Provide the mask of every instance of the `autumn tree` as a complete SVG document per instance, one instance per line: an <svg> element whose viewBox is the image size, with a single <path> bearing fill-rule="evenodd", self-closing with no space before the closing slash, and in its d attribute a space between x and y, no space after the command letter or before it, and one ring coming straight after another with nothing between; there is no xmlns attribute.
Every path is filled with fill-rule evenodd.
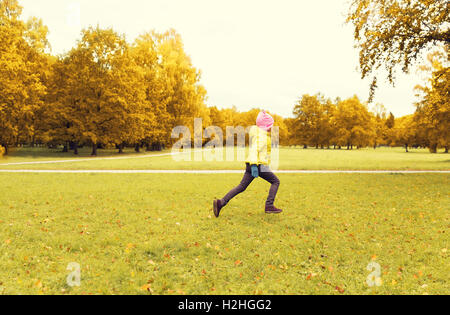
<svg viewBox="0 0 450 315"><path fill-rule="evenodd" d="M363 79L372 75L371 99L377 86L377 71L383 66L387 71L389 81L394 85L396 70L399 66L403 72L408 72L411 66L418 59L422 52L434 47L442 45L448 47L450 43L450 2L439 0L353 0L346 22L353 24L355 40L360 51L360 66Z"/></svg>
<svg viewBox="0 0 450 315"><path fill-rule="evenodd" d="M386 120L385 124L388 129L391 129L395 127L395 117L391 112Z"/></svg>
<svg viewBox="0 0 450 315"><path fill-rule="evenodd" d="M223 128L226 128L227 124L225 119L223 110L218 109L216 106L213 106L209 108L210 112L210 117L211 123L213 126L217 126L223 130L226 130Z"/></svg>
<svg viewBox="0 0 450 315"><path fill-rule="evenodd" d="M333 140L338 146L347 146L347 149L352 149L354 145L359 148L368 146L373 144L376 134L371 113L368 112L367 106L361 103L357 96L355 96L349 99L341 101L337 104L337 108L334 117L336 129L335 137Z"/></svg>
<svg viewBox="0 0 450 315"><path fill-rule="evenodd" d="M386 122L387 118L387 112L385 106L382 104L378 103L372 107L372 113L374 114L373 118L374 122L373 123L375 127L375 131L376 135L374 141L374 149L378 148L377 147L377 146L386 144L387 132Z"/></svg>
<svg viewBox="0 0 450 315"><path fill-rule="evenodd" d="M438 148L444 148L447 153L450 145L450 71L447 58L448 54L438 51L428 56L428 61L430 66L421 67L423 71L430 73L427 84L416 88L420 93L420 100L417 104L417 109L415 115L415 121L417 125L417 131L424 144L429 148L431 153L436 153Z"/></svg>
<svg viewBox="0 0 450 315"><path fill-rule="evenodd" d="M80 143L87 142L92 144L92 155L96 155L98 144L111 144L120 145L125 142L136 143L145 137L146 131L153 122L154 117L145 100L144 74L141 68L136 65L130 53L128 45L124 37L120 36L111 29L91 28L83 31L82 37L77 46L59 63L59 75L63 77L64 83L57 101L62 128L73 137L73 141Z"/></svg>
<svg viewBox="0 0 450 315"><path fill-rule="evenodd" d="M297 143L295 134L296 135L297 134L296 129L296 119L294 118L285 118L284 121L286 127L288 131L288 136L286 140L282 140L282 144L290 146L298 144Z"/></svg>
<svg viewBox="0 0 450 315"><path fill-rule="evenodd" d="M414 115L409 115L400 118L396 120L395 126L393 129L393 135L391 145L398 146L403 146L408 153L409 151L409 147L413 145L417 144L416 130L416 124L414 120Z"/></svg>
<svg viewBox="0 0 450 315"><path fill-rule="evenodd" d="M161 96L160 94L161 101L165 104L168 117L164 124L166 129L169 130L176 126L192 126L195 118L202 118L204 125L210 125L209 110L205 104L206 98L206 89L200 84L201 72L194 67L190 58L184 50L184 46L180 35L172 30L162 34L152 33L153 39L156 45L158 60L160 67L159 79L162 80L163 88Z"/></svg>
<svg viewBox="0 0 450 315"><path fill-rule="evenodd" d="M233 120L234 115L233 114L233 109L219 109L215 106L213 106L209 108L211 124L212 126L216 126L220 128L222 130L223 134L223 143L225 146L226 142L226 135L227 127L235 127Z"/></svg>
<svg viewBox="0 0 450 315"><path fill-rule="evenodd" d="M74 151L74 154L78 154L78 146L82 138L77 122L74 119L74 111L76 111L75 102L75 98L71 98L71 87L68 83L71 76L70 72L73 67L70 62L70 58L66 57L62 57L53 61L50 68L50 75L47 83L48 91L43 108L42 119L43 123L40 128L41 134L41 138L47 143L64 144L64 151L69 151L70 143Z"/></svg>
<svg viewBox="0 0 450 315"><path fill-rule="evenodd" d="M46 89L42 81L42 76L45 70L43 53L48 44L46 39L47 29L40 20L32 18L26 23L20 19L22 8L16 0L0 0L0 78L0 121L0 143L4 148L7 155L9 145L19 143L21 137L28 138L34 134L34 113L42 104Z"/></svg>
<svg viewBox="0 0 450 315"><path fill-rule="evenodd" d="M384 122L384 127L386 139L388 143L393 143L395 142L396 134L394 129L396 122L395 115L394 117L393 113L389 113L389 115L385 121Z"/></svg>
<svg viewBox="0 0 450 315"><path fill-rule="evenodd" d="M166 144L170 136L170 131L167 124L170 118L170 114L167 110L169 99L166 93L165 77L162 59L159 54L157 45L159 35L154 32L146 33L138 37L132 47L133 57L137 66L141 68L143 72L144 85L147 108L155 118L153 122L145 132L145 138L142 139L148 150L161 150L163 144Z"/></svg>
<svg viewBox="0 0 450 315"><path fill-rule="evenodd" d="M23 125L21 128L26 138L24 138L25 142L34 145L37 141L41 142L43 140L41 132L46 123L44 115L46 104L46 96L49 92L48 88L48 84L51 74L51 66L55 59L47 51L49 44L47 40L48 28L43 24L42 20L33 17L28 20L26 24L25 36L30 48L26 57L27 62L32 72L43 87L34 97L35 100L31 107L30 111L32 114L27 115L26 119L22 120Z"/></svg>
<svg viewBox="0 0 450 315"><path fill-rule="evenodd" d="M318 94L314 96L303 95L294 108L294 116L296 120L295 127L295 131L298 141L306 146L311 144L317 148L330 145L330 142L333 135L333 128L331 120L334 110L334 105L330 102L332 101L325 99L322 95Z"/></svg>
<svg viewBox="0 0 450 315"><path fill-rule="evenodd" d="M246 128L248 124L242 120L242 113L237 111L236 107L219 109L215 106L211 106L213 107L209 107L210 117L212 126L216 126L220 128L223 132L223 141L225 146L228 140L228 145L233 140L235 146L238 142L237 134L229 135L230 139L227 139L227 127L233 128L233 131L237 131L237 128L241 127Z"/></svg>

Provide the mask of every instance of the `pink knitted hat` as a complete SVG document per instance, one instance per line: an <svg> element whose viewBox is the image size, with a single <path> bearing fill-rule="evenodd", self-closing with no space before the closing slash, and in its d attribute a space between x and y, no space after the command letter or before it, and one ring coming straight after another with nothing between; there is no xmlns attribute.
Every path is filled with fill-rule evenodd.
<svg viewBox="0 0 450 315"><path fill-rule="evenodd" d="M270 130L273 126L274 125L274 121L273 117L264 111L260 112L257 118L256 123L258 127L266 131Z"/></svg>

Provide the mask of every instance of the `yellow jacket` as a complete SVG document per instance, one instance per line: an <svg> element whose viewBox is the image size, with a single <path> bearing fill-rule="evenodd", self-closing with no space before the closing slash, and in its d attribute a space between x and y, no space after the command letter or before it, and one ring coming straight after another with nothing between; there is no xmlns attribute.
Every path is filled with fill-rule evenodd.
<svg viewBox="0 0 450 315"><path fill-rule="evenodd" d="M249 145L250 143L249 154L246 163L260 165L270 165L271 147L271 134L256 126L251 126L249 133Z"/></svg>

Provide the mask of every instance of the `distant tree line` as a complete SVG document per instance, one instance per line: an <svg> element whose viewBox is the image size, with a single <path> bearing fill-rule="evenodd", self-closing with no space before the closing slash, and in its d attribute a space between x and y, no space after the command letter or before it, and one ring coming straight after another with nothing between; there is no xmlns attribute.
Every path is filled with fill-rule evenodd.
<svg viewBox="0 0 450 315"><path fill-rule="evenodd" d="M144 33L131 43L122 35L111 29L92 27L83 30L76 46L63 55L54 56L49 53L48 30L41 20L33 17L24 22L21 18L22 9L17 0L0 0L0 155L7 154L10 146L31 145L62 146L64 151L72 150L76 155L80 146L90 146L94 156L99 148L113 147L122 153L125 147L133 147L137 150L160 150L172 144L171 131L176 125L192 126L195 118L203 118L203 124L219 126L225 131L227 126L253 126L259 109L239 113L235 108L221 109L206 106L206 90L200 83L201 74L184 50L181 37L173 30L164 33L150 32ZM432 153L443 147L448 153L450 100L449 91L448 45L444 45L447 50L430 54L427 65L422 67L429 77L427 84L417 87L419 97L416 114L396 119L379 104L371 109L357 98L329 100L320 94L302 96L294 108L294 117L285 119L274 114L276 124L280 129L280 141L282 145L301 145L306 147L348 149L385 145L410 147L415 146L429 147ZM356 32L366 28L355 14L351 20L357 25ZM370 55L366 61L373 63L379 57ZM442 39L448 33L439 34L435 38ZM366 12L362 3L358 13ZM371 70L364 67L366 75Z"/></svg>

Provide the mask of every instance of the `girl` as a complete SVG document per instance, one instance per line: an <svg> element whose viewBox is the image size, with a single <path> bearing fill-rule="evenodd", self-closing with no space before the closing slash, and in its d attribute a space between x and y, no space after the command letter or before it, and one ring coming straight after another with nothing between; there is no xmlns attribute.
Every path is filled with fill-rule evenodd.
<svg viewBox="0 0 450 315"><path fill-rule="evenodd" d="M252 126L249 133L250 141L250 150L248 158L246 162L246 170L243 178L240 184L229 192L222 200L214 200L213 206L215 216L219 217L222 208L226 206L230 200L240 193L244 192L254 179L260 177L269 182L271 185L268 198L266 202L265 211L268 214L277 214L282 212L282 210L275 207L274 202L279 188L280 182L276 175L269 169L271 148L271 130L274 124L274 118L264 111L263 111L257 116L256 126Z"/></svg>

